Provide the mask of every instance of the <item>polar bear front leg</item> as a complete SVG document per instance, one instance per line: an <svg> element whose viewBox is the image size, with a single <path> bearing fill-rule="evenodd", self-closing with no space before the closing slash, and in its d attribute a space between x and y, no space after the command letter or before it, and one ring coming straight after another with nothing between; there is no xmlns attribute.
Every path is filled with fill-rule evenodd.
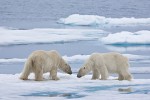
<svg viewBox="0 0 150 100"><path fill-rule="evenodd" d="M50 79L55 80L59 80L59 78L57 76L57 68L53 67L50 72Z"/></svg>
<svg viewBox="0 0 150 100"><path fill-rule="evenodd" d="M107 66L101 66L100 70L101 76L101 80L107 80L108 76L108 71L106 67Z"/></svg>
<svg viewBox="0 0 150 100"><path fill-rule="evenodd" d="M38 68L37 67L34 73L35 73L35 81L42 81L43 79L43 68L41 67Z"/></svg>
<svg viewBox="0 0 150 100"><path fill-rule="evenodd" d="M118 80L121 80L119 81L123 80L124 80L124 79L123 75L119 73L118 76Z"/></svg>
<svg viewBox="0 0 150 100"><path fill-rule="evenodd" d="M100 75L99 70L95 69L94 69L93 72L92 80L100 79L99 78Z"/></svg>

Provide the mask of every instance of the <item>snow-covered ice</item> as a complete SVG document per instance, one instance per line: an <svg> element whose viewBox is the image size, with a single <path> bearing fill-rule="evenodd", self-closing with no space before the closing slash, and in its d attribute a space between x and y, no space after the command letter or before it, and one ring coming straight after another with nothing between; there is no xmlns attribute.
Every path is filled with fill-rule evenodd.
<svg viewBox="0 0 150 100"><path fill-rule="evenodd" d="M117 33L112 34L108 34L108 36L104 37L101 39L99 40L105 44L121 44L125 45L130 44L150 44L150 31L144 30L143 31L133 32L127 32L125 31Z"/></svg>
<svg viewBox="0 0 150 100"><path fill-rule="evenodd" d="M150 25L150 18L133 18L135 17L127 18L126 17L120 18L107 18L103 16L93 15L83 15L77 14L73 14L67 17L68 18L63 18L59 19L58 23L60 23L70 25L78 25L85 26L83 25L88 26L96 26L94 25L103 26L109 25L112 26L131 26L135 25L133 26L142 25Z"/></svg>
<svg viewBox="0 0 150 100"><path fill-rule="evenodd" d="M93 0L87 0L86 4L83 0L79 0L83 2L73 2L76 0L51 0L43 2L42 0L29 0L32 2L25 2L28 0L17 0L17 2L9 0L1 0L0 3L0 52L0 100L64 100L68 99L73 100L93 100L91 99L100 100L150 100L150 35L150 13L148 13L150 9L149 0L144 0L140 2L135 0L101 0L93 2ZM116 74L110 74L109 80L91 80L91 73L81 78L77 78L77 72L84 62L89 57L91 52L110 52L112 51L122 52L123 55L129 58L130 65L129 69L135 79L131 81L120 81L116 80ZM44 73L44 81L34 81L34 73L30 74L29 80L24 81L19 79L20 73L27 58L26 58L28 54L37 49L47 50L54 49L61 53L63 58L68 62L72 69L73 74L69 75L58 70L58 77L61 79L57 81L49 80L49 73ZM73 14L78 12L80 14ZM71 7L71 9L67 8Z"/></svg>
<svg viewBox="0 0 150 100"><path fill-rule="evenodd" d="M1 26L0 31L0 45L5 45L20 44L24 44L43 43L58 43L71 42L80 41L95 40L99 40L105 44L150 44L150 31L146 30L144 30L136 32L127 32L123 31L118 33L114 33L112 34L108 32L102 30L96 29L59 29L43 28L26 30L10 29L2 28ZM102 37L107 34L108 34L106 37Z"/></svg>
<svg viewBox="0 0 150 100"><path fill-rule="evenodd" d="M91 75L86 75L85 77L81 78L77 78L75 74L71 75L68 75L64 73L57 73L60 78L60 80L59 81L55 81L51 80L48 79L49 75L47 72L44 76L45 80L40 82L34 81L34 76L32 73L29 77L30 80L24 81L19 79L19 74L12 75L10 74L0 74L0 91L1 91L0 95L0 99L5 100L13 100L11 99L20 100L28 100L26 99L35 100L39 99L42 100L50 100L48 99L55 100L63 100L68 99L73 100L77 99L78 100L89 100L93 99L97 100L101 99L110 100L114 99L115 100L149 100L150 96L150 79L134 79L131 81L123 81L113 80L117 78L111 77L110 76L109 80L101 81L103 80L91 80Z"/></svg>
<svg viewBox="0 0 150 100"><path fill-rule="evenodd" d="M134 45L130 46L132 45L127 46L129 45L125 45L121 44L123 45L105 45L105 47L109 50L119 52L127 52L140 51L148 51L146 50L150 51L150 46L142 45L138 45L132 46Z"/></svg>
<svg viewBox="0 0 150 100"><path fill-rule="evenodd" d="M97 37L101 37L102 34L105 33L103 30L91 29L59 29L43 28L39 28L26 30L10 29L2 28L1 26L0 31L0 45L6 45L19 44L23 44L40 43L60 43L69 42L87 40L93 40L99 38ZM94 34L94 35L91 34L95 33Z"/></svg>
<svg viewBox="0 0 150 100"><path fill-rule="evenodd" d="M7 59L0 59L0 63L16 63L25 62L26 61L25 57L24 59L16 58L9 58Z"/></svg>

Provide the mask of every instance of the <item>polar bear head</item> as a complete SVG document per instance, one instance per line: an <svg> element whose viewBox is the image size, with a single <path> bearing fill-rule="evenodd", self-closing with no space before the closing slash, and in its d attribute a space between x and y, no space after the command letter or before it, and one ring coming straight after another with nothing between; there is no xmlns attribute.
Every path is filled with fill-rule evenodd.
<svg viewBox="0 0 150 100"><path fill-rule="evenodd" d="M66 73L71 74L72 74L72 72L71 68L67 62L62 58L61 58L59 66L60 69Z"/></svg>
<svg viewBox="0 0 150 100"><path fill-rule="evenodd" d="M87 74L92 70L93 63L89 58L79 70L77 76L79 78Z"/></svg>

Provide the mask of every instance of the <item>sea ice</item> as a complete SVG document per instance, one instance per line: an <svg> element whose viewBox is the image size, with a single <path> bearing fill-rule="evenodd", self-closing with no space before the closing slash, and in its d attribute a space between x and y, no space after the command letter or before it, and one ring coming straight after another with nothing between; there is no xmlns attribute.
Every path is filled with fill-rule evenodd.
<svg viewBox="0 0 150 100"><path fill-rule="evenodd" d="M19 74L12 75L10 74L0 74L0 99L5 100L13 100L11 99L20 100L38 100L36 99L45 100L50 100L48 99L55 100L64 100L68 99L75 100L77 99L88 100L94 99L97 100L101 99L106 100L113 100L111 99L118 100L145 100L149 100L150 96L150 79L134 79L131 81L121 81L115 80L114 81L115 77L109 77L109 79L104 81L102 80L91 80L91 75L86 75L85 77L81 78L77 78L75 74L71 75L66 74L62 73L57 73L60 78L60 80L59 81L55 81L51 80L48 79L49 75L47 72L44 76L45 80L43 81L34 81L34 76L32 73L29 77L30 80L24 81L19 79Z"/></svg>
<svg viewBox="0 0 150 100"><path fill-rule="evenodd" d="M50 29L44 28L39 28L26 30L10 29L2 28L1 26L0 31L0 45L5 45L20 44L24 44L41 43L58 43L71 42L85 40L91 40L98 39L99 36L100 38L102 34L106 32L105 31L97 29L54 29L48 28ZM91 34L95 33L94 34L94 35Z"/></svg>
<svg viewBox="0 0 150 100"><path fill-rule="evenodd" d="M146 44L150 44L150 31L144 30L143 31L133 32L127 32L125 31L117 33L112 34L108 34L108 36L102 38L99 40L105 44L109 44L124 45L139 45L143 44L141 45Z"/></svg>
<svg viewBox="0 0 150 100"><path fill-rule="evenodd" d="M93 15L83 15L77 14L73 14L67 17L68 18L63 18L59 19L58 23L60 23L70 25L74 25L89 26L96 26L94 25L103 26L109 25L114 26L121 26L119 25L123 26L140 25L150 25L150 18L133 18L135 17L127 18L126 17L120 18L107 18L103 16Z"/></svg>

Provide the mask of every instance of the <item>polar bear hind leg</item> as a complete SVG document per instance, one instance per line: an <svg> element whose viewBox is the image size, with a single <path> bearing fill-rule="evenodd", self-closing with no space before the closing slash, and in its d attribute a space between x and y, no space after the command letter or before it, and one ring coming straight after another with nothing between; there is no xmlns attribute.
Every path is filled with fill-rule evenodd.
<svg viewBox="0 0 150 100"><path fill-rule="evenodd" d="M127 69L123 70L122 71L118 73L118 80L127 80L131 81L132 77L130 73Z"/></svg>
<svg viewBox="0 0 150 100"><path fill-rule="evenodd" d="M131 81L132 77L130 73L127 71L121 74L119 74L118 80L127 80Z"/></svg>
<svg viewBox="0 0 150 100"><path fill-rule="evenodd" d="M20 79L25 80L27 80L30 73L31 72L32 62L31 60L27 60L24 67L23 72L21 74Z"/></svg>
<svg viewBox="0 0 150 100"><path fill-rule="evenodd" d="M130 66L128 62L128 59L125 57L120 57L119 56L117 65L118 71L118 75L119 73L118 77L119 75L118 80L129 80L129 82L132 78L132 77L129 71L129 66Z"/></svg>
<svg viewBox="0 0 150 100"><path fill-rule="evenodd" d="M124 76L125 80L131 81L132 77L129 71L126 71L126 72Z"/></svg>
<svg viewBox="0 0 150 100"><path fill-rule="evenodd" d="M119 73L118 76L118 80L121 80L119 81L123 80L124 80L124 79L123 75Z"/></svg>

